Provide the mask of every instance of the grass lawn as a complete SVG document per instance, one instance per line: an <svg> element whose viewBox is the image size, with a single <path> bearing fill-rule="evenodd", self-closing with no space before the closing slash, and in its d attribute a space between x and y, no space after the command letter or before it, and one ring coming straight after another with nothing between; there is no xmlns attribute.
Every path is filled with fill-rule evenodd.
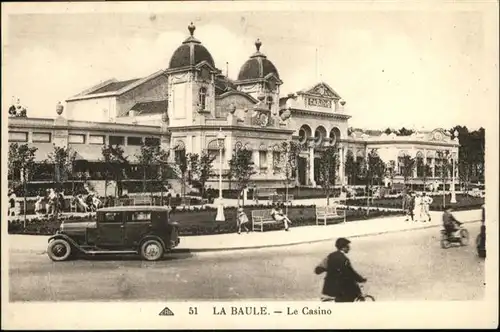
<svg viewBox="0 0 500 332"><path fill-rule="evenodd" d="M460 210L461 209L478 208L484 204L484 198L473 197L463 194L456 194L457 203L451 204L450 201L452 196L448 193L445 198L446 207L452 205L456 209ZM372 203L369 204L372 206L378 207L395 208L402 208L402 198L384 198L382 199L374 199ZM438 195L436 196L432 196L433 202L430 207L431 210L438 211L443 209L443 195ZM366 199L349 199L346 204L357 206L366 206Z"/></svg>

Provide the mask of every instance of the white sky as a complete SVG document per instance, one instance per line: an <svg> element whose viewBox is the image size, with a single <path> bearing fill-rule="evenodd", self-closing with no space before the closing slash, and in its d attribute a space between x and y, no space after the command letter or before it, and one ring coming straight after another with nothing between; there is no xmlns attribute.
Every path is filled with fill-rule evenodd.
<svg viewBox="0 0 500 332"><path fill-rule="evenodd" d="M126 79L146 76L162 68L167 68L172 53L188 35L187 26L192 20L197 28L194 35L210 50L217 67L225 72L228 61L229 77L235 78L241 66L255 50L254 41L259 37L263 43L261 50L275 64L283 81L282 95L307 87L321 80L333 87L347 102L347 110L352 116L350 126L366 128L422 128L449 127L459 124L474 128L487 125L489 115L497 109L497 57L491 57L491 42L482 12L460 11L388 11L332 10L304 11L291 10L247 11L231 11L232 3L225 2L225 11L202 11L201 3L178 12L161 9L167 6L128 13L75 13L10 15L3 38L2 107L6 109L15 95L27 106L30 117L54 117L56 103L109 78Z"/></svg>

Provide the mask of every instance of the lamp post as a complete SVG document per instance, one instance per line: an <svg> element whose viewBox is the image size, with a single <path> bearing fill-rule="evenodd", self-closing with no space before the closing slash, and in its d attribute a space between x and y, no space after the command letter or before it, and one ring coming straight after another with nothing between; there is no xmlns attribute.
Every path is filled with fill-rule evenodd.
<svg viewBox="0 0 500 332"><path fill-rule="evenodd" d="M221 128L217 137L219 146L219 194L217 210L216 221L225 221L223 202L222 191L222 162L224 142L225 137L222 132Z"/></svg>

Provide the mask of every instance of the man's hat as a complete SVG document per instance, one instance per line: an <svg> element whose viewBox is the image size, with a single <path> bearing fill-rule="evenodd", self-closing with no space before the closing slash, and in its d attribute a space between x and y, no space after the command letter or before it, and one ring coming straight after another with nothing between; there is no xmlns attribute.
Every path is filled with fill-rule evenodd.
<svg viewBox="0 0 500 332"><path fill-rule="evenodd" d="M340 249L346 246L352 242L345 238L339 238L336 240L335 247L338 249Z"/></svg>

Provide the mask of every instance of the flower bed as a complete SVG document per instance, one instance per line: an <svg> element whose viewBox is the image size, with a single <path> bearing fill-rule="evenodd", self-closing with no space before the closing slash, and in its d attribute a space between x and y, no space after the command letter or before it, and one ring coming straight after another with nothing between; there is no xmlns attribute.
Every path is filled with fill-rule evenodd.
<svg viewBox="0 0 500 332"><path fill-rule="evenodd" d="M179 223L180 233L181 236L199 235L208 235L228 233L233 233L237 231L236 218L236 208L230 206L224 210L226 221L222 222L215 221L216 213L216 209L212 208L206 208L192 207L187 209L174 211L171 216L171 220ZM53 235L59 228L61 220L72 221L88 220L90 217L69 215L62 217L57 221L44 218L39 219L27 220L26 229L23 229L23 219L18 219L9 221L8 230L9 234ZM292 227L296 227L312 225L316 225L315 214L315 206L297 206L289 207L288 211L288 215L293 222ZM387 216L398 215L400 212L389 211L371 210L369 215L366 215L366 210L359 208L349 208L346 214L346 221L370 219ZM251 222L251 210L258 209L268 209L268 206L259 206L245 207L245 210ZM283 225L278 223L265 226L267 230L283 230ZM329 221L329 223L336 223L343 222L343 219Z"/></svg>
<svg viewBox="0 0 500 332"><path fill-rule="evenodd" d="M451 196L452 195L448 194L445 196L446 202L446 206L453 206L453 210L466 210L479 209L485 202L484 198L476 197L468 196L470 195L458 194L456 195L457 203L450 204ZM393 198L373 199L373 202L370 202L370 206L382 208L395 208L402 209L402 197L395 197ZM435 195L437 196L432 196L433 200L432 204L430 206L430 210L435 211L443 211L443 195ZM346 204L353 206L366 206L366 199L348 199Z"/></svg>

